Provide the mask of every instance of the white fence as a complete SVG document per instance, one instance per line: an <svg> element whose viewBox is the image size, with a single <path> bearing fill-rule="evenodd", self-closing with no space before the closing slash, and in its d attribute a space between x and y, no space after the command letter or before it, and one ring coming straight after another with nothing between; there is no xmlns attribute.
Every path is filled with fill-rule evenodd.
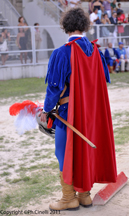
<svg viewBox="0 0 129 216"><path fill-rule="evenodd" d="M47 29L52 28L54 28L55 35L56 33L59 28L58 24L57 26L40 26L39 25L38 30L36 26L28 26L24 27L18 26L4 27L0 27L0 67L18 66L25 65L39 65L43 64L46 65L51 54L54 49L59 47L54 47L54 45L52 35L49 35ZM97 38L99 42L97 43L101 45L101 50L104 51L106 46L107 46L107 43L112 42L114 47L118 47L118 42L120 41L124 42L125 47L129 46L129 24L125 24L116 26L112 25L105 25L99 24L101 25L96 25L92 26L86 34L86 35L90 41L91 41ZM3 33L2 33L6 28L6 34L10 33L10 38L4 39L3 40L1 36ZM6 50L2 43L6 40L7 44ZM6 55L7 58L3 65L3 57L4 59ZM62 40L62 45L67 42Z"/></svg>

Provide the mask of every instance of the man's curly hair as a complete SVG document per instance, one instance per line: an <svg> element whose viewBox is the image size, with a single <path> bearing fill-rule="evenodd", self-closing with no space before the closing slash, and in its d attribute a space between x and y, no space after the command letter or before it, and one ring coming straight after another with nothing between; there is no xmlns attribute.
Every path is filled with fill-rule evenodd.
<svg viewBox="0 0 129 216"><path fill-rule="evenodd" d="M69 33L73 32L77 30L81 32L86 31L88 31L90 24L90 23L89 19L87 15L84 11L83 9L79 8L73 8L68 11L64 13L60 21L61 26L65 32L65 33Z"/></svg>

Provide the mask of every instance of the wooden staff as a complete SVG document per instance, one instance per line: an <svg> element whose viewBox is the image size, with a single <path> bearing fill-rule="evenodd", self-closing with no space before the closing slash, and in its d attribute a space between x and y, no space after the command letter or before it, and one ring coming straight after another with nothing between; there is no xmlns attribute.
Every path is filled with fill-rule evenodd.
<svg viewBox="0 0 129 216"><path fill-rule="evenodd" d="M96 148L96 146L89 140L80 132L74 127L64 119L57 114L56 113L52 113L54 116L62 122L74 132L78 135L85 141L93 148Z"/></svg>

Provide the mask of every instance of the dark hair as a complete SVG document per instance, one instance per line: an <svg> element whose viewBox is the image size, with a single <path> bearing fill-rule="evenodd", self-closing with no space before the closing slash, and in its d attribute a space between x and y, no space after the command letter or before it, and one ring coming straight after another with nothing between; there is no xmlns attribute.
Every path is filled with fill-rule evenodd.
<svg viewBox="0 0 129 216"><path fill-rule="evenodd" d="M90 22L88 17L85 13L83 9L79 8L73 8L64 13L60 21L60 23L62 27L65 32L66 33L73 32L77 30L81 32L86 31L87 31L90 25Z"/></svg>
<svg viewBox="0 0 129 216"><path fill-rule="evenodd" d="M118 6L122 4L120 3L118 3Z"/></svg>
<svg viewBox="0 0 129 216"><path fill-rule="evenodd" d="M23 19L23 16L22 16L18 18L18 19L19 24L22 17Z"/></svg>
<svg viewBox="0 0 129 216"><path fill-rule="evenodd" d="M1 32L3 32L8 29L5 28L1 30L3 31Z"/></svg>
<svg viewBox="0 0 129 216"><path fill-rule="evenodd" d="M99 9L95 7L93 8L93 12L94 12Z"/></svg>
<svg viewBox="0 0 129 216"><path fill-rule="evenodd" d="M106 17L104 16L109 14L105 13L104 13L103 16Z"/></svg>
<svg viewBox="0 0 129 216"><path fill-rule="evenodd" d="M39 24L39 23L35 23L34 26L40 25Z"/></svg>

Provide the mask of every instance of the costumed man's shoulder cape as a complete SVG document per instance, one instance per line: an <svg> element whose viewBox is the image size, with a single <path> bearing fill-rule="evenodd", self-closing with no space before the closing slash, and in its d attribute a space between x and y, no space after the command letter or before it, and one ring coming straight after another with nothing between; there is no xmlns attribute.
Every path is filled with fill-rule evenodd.
<svg viewBox="0 0 129 216"><path fill-rule="evenodd" d="M91 148L90 146L77 135L67 128L67 139L64 162L63 171L63 176L65 183L69 184L73 184L75 189L81 192L86 191L90 191L94 183L102 183L115 182L117 174L116 169L115 149L113 131L112 121L107 88L103 67L100 55L95 43L92 55L88 57L74 40L66 45L71 45L71 69L72 71L70 79L70 90L68 110L68 116L67 121L76 128L83 134L92 142L96 145L96 149Z"/></svg>

